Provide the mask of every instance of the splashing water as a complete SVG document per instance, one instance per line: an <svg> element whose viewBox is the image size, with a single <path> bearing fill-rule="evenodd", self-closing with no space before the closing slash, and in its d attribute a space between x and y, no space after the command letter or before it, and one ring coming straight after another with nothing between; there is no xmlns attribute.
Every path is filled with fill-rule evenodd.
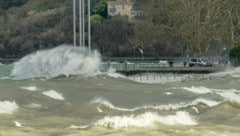
<svg viewBox="0 0 240 136"><path fill-rule="evenodd" d="M40 77L44 77L48 79L51 78L61 75L67 75L65 76L74 75L84 75L89 76L94 75L97 73L99 73L99 69L101 60L101 55L96 51L89 52L87 49L79 47L67 46L68 45L63 45L52 49L40 51L37 52L26 56L14 64L11 74L15 79L24 79Z"/></svg>

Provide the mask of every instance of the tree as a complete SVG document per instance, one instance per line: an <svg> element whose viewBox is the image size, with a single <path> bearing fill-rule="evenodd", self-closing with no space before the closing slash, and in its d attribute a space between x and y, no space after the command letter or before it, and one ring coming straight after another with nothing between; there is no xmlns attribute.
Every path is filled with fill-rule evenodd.
<svg viewBox="0 0 240 136"><path fill-rule="evenodd" d="M19 7L26 3L28 1L26 0L0 0L0 8L5 9L7 9L11 7Z"/></svg>
<svg viewBox="0 0 240 136"><path fill-rule="evenodd" d="M240 66L240 46L238 46L232 49L231 50L229 54L230 60L232 65L235 66Z"/></svg>
<svg viewBox="0 0 240 136"><path fill-rule="evenodd" d="M108 13L107 12L107 4L106 0L100 0L91 10L91 14L97 14L105 18L106 18Z"/></svg>
<svg viewBox="0 0 240 136"><path fill-rule="evenodd" d="M100 22L93 22L92 27L92 37L93 45L94 47L99 49L102 53L103 54L108 54L108 56L113 56L111 55L117 56L121 56L122 53L119 50L123 45L124 47L126 42L127 44L128 39L132 36L133 32L133 28L131 24L129 23L127 18L123 17L116 17L114 18L110 18L106 20L104 20Z"/></svg>

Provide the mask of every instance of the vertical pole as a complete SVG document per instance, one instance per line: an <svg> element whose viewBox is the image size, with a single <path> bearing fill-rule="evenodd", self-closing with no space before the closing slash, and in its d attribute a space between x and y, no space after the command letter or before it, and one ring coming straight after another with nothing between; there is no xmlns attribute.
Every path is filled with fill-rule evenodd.
<svg viewBox="0 0 240 136"><path fill-rule="evenodd" d="M90 16L91 6L90 8L91 4L90 6L90 0L88 0L88 41L89 53L91 50L91 20Z"/></svg>
<svg viewBox="0 0 240 136"><path fill-rule="evenodd" d="M74 46L76 46L76 0L73 0L73 36L74 34L73 38Z"/></svg>
<svg viewBox="0 0 240 136"><path fill-rule="evenodd" d="M82 26L82 30L83 44L83 48L85 45L85 0L82 0L82 18L83 18L82 22L83 22Z"/></svg>
<svg viewBox="0 0 240 136"><path fill-rule="evenodd" d="M82 0L79 0L79 46L82 47L83 46L82 43Z"/></svg>

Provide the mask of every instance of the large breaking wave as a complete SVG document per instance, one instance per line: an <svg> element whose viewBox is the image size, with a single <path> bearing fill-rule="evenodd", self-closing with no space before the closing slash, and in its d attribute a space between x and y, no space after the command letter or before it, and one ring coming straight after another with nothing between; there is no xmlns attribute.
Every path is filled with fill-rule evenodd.
<svg viewBox="0 0 240 136"><path fill-rule="evenodd" d="M86 48L69 46L65 45L63 45L52 49L40 51L38 51L35 53L26 56L20 60L14 63L13 68L11 72L11 76L12 76L16 79L24 79L40 77L51 78L61 75L67 75L65 76L74 75L93 75L99 72L99 69L101 61L101 55L96 51L91 51L89 52Z"/></svg>

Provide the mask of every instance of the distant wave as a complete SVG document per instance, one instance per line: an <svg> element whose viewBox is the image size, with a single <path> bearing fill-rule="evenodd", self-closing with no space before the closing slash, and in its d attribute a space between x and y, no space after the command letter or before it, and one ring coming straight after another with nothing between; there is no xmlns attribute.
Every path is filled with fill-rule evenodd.
<svg viewBox="0 0 240 136"><path fill-rule="evenodd" d="M28 86L26 87L20 87L20 89L31 91L37 91L39 89L35 86Z"/></svg>
<svg viewBox="0 0 240 136"><path fill-rule="evenodd" d="M4 101L0 101L0 114L13 114L13 112L17 111L19 108L18 104L16 102Z"/></svg>
<svg viewBox="0 0 240 136"><path fill-rule="evenodd" d="M177 110L182 108L186 108L191 106L195 106L199 104L203 104L209 107L212 107L217 105L221 103L222 102L211 101L213 100L208 100L201 98L199 98L191 102L183 102L176 104L158 105L148 105L137 107L131 108L127 108L117 107L112 104L112 103L107 100L103 98L95 98L90 102L93 104L97 104L105 106L113 110L123 111L127 111L131 112L143 109L147 109L164 110L166 111L171 110Z"/></svg>
<svg viewBox="0 0 240 136"><path fill-rule="evenodd" d="M193 87L188 88L190 87L183 87L183 89L187 90L187 91L199 94L204 94L213 92L210 90L210 89L203 86L197 87L191 86Z"/></svg>
<svg viewBox="0 0 240 136"><path fill-rule="evenodd" d="M100 62L101 62L101 58L100 54L96 51L89 52L86 48L76 47L63 45L52 49L39 51L35 53L26 56L13 64L13 68L11 74L11 76L15 78L16 79L26 79L39 77L50 78L56 77L60 75L67 75L65 76L74 75L89 75L87 76L93 75L99 72Z"/></svg>
<svg viewBox="0 0 240 136"><path fill-rule="evenodd" d="M198 123L190 116L188 112L183 111L179 111L175 114L177 115L172 115L162 116L157 113L153 112L148 112L138 115L130 114L132 115L116 116L107 116L102 119L99 120L93 125L97 126L101 126L109 128L118 129L132 127L153 127L155 123L160 123L168 125L197 125Z"/></svg>
<svg viewBox="0 0 240 136"><path fill-rule="evenodd" d="M1 80L12 79L11 77L5 76L6 77L2 77L0 78Z"/></svg>
<svg viewBox="0 0 240 136"><path fill-rule="evenodd" d="M222 72L210 74L212 76L221 76L219 77L223 76L230 75L230 76L239 78L240 76L240 67L236 67L238 68L229 68Z"/></svg>
<svg viewBox="0 0 240 136"><path fill-rule="evenodd" d="M89 125L78 126L74 125L70 125L70 126L66 128L68 129L86 129L92 127Z"/></svg>
<svg viewBox="0 0 240 136"><path fill-rule="evenodd" d="M54 99L64 101L65 99L62 94L61 94L54 90L51 90L43 92L44 95Z"/></svg>
<svg viewBox="0 0 240 136"><path fill-rule="evenodd" d="M232 89L226 89L228 90L224 89L226 90L222 89L216 89L204 87L205 86L196 87L192 86L194 87L184 87L182 88L190 92L192 92L198 94L214 93L220 96L226 100L226 101L238 103L240 104L240 95L236 94L239 93L240 93L240 90Z"/></svg>
<svg viewBox="0 0 240 136"><path fill-rule="evenodd" d="M219 92L218 94L224 98L224 99L233 103L237 103L240 104L240 95L235 94L237 93L231 92Z"/></svg>

